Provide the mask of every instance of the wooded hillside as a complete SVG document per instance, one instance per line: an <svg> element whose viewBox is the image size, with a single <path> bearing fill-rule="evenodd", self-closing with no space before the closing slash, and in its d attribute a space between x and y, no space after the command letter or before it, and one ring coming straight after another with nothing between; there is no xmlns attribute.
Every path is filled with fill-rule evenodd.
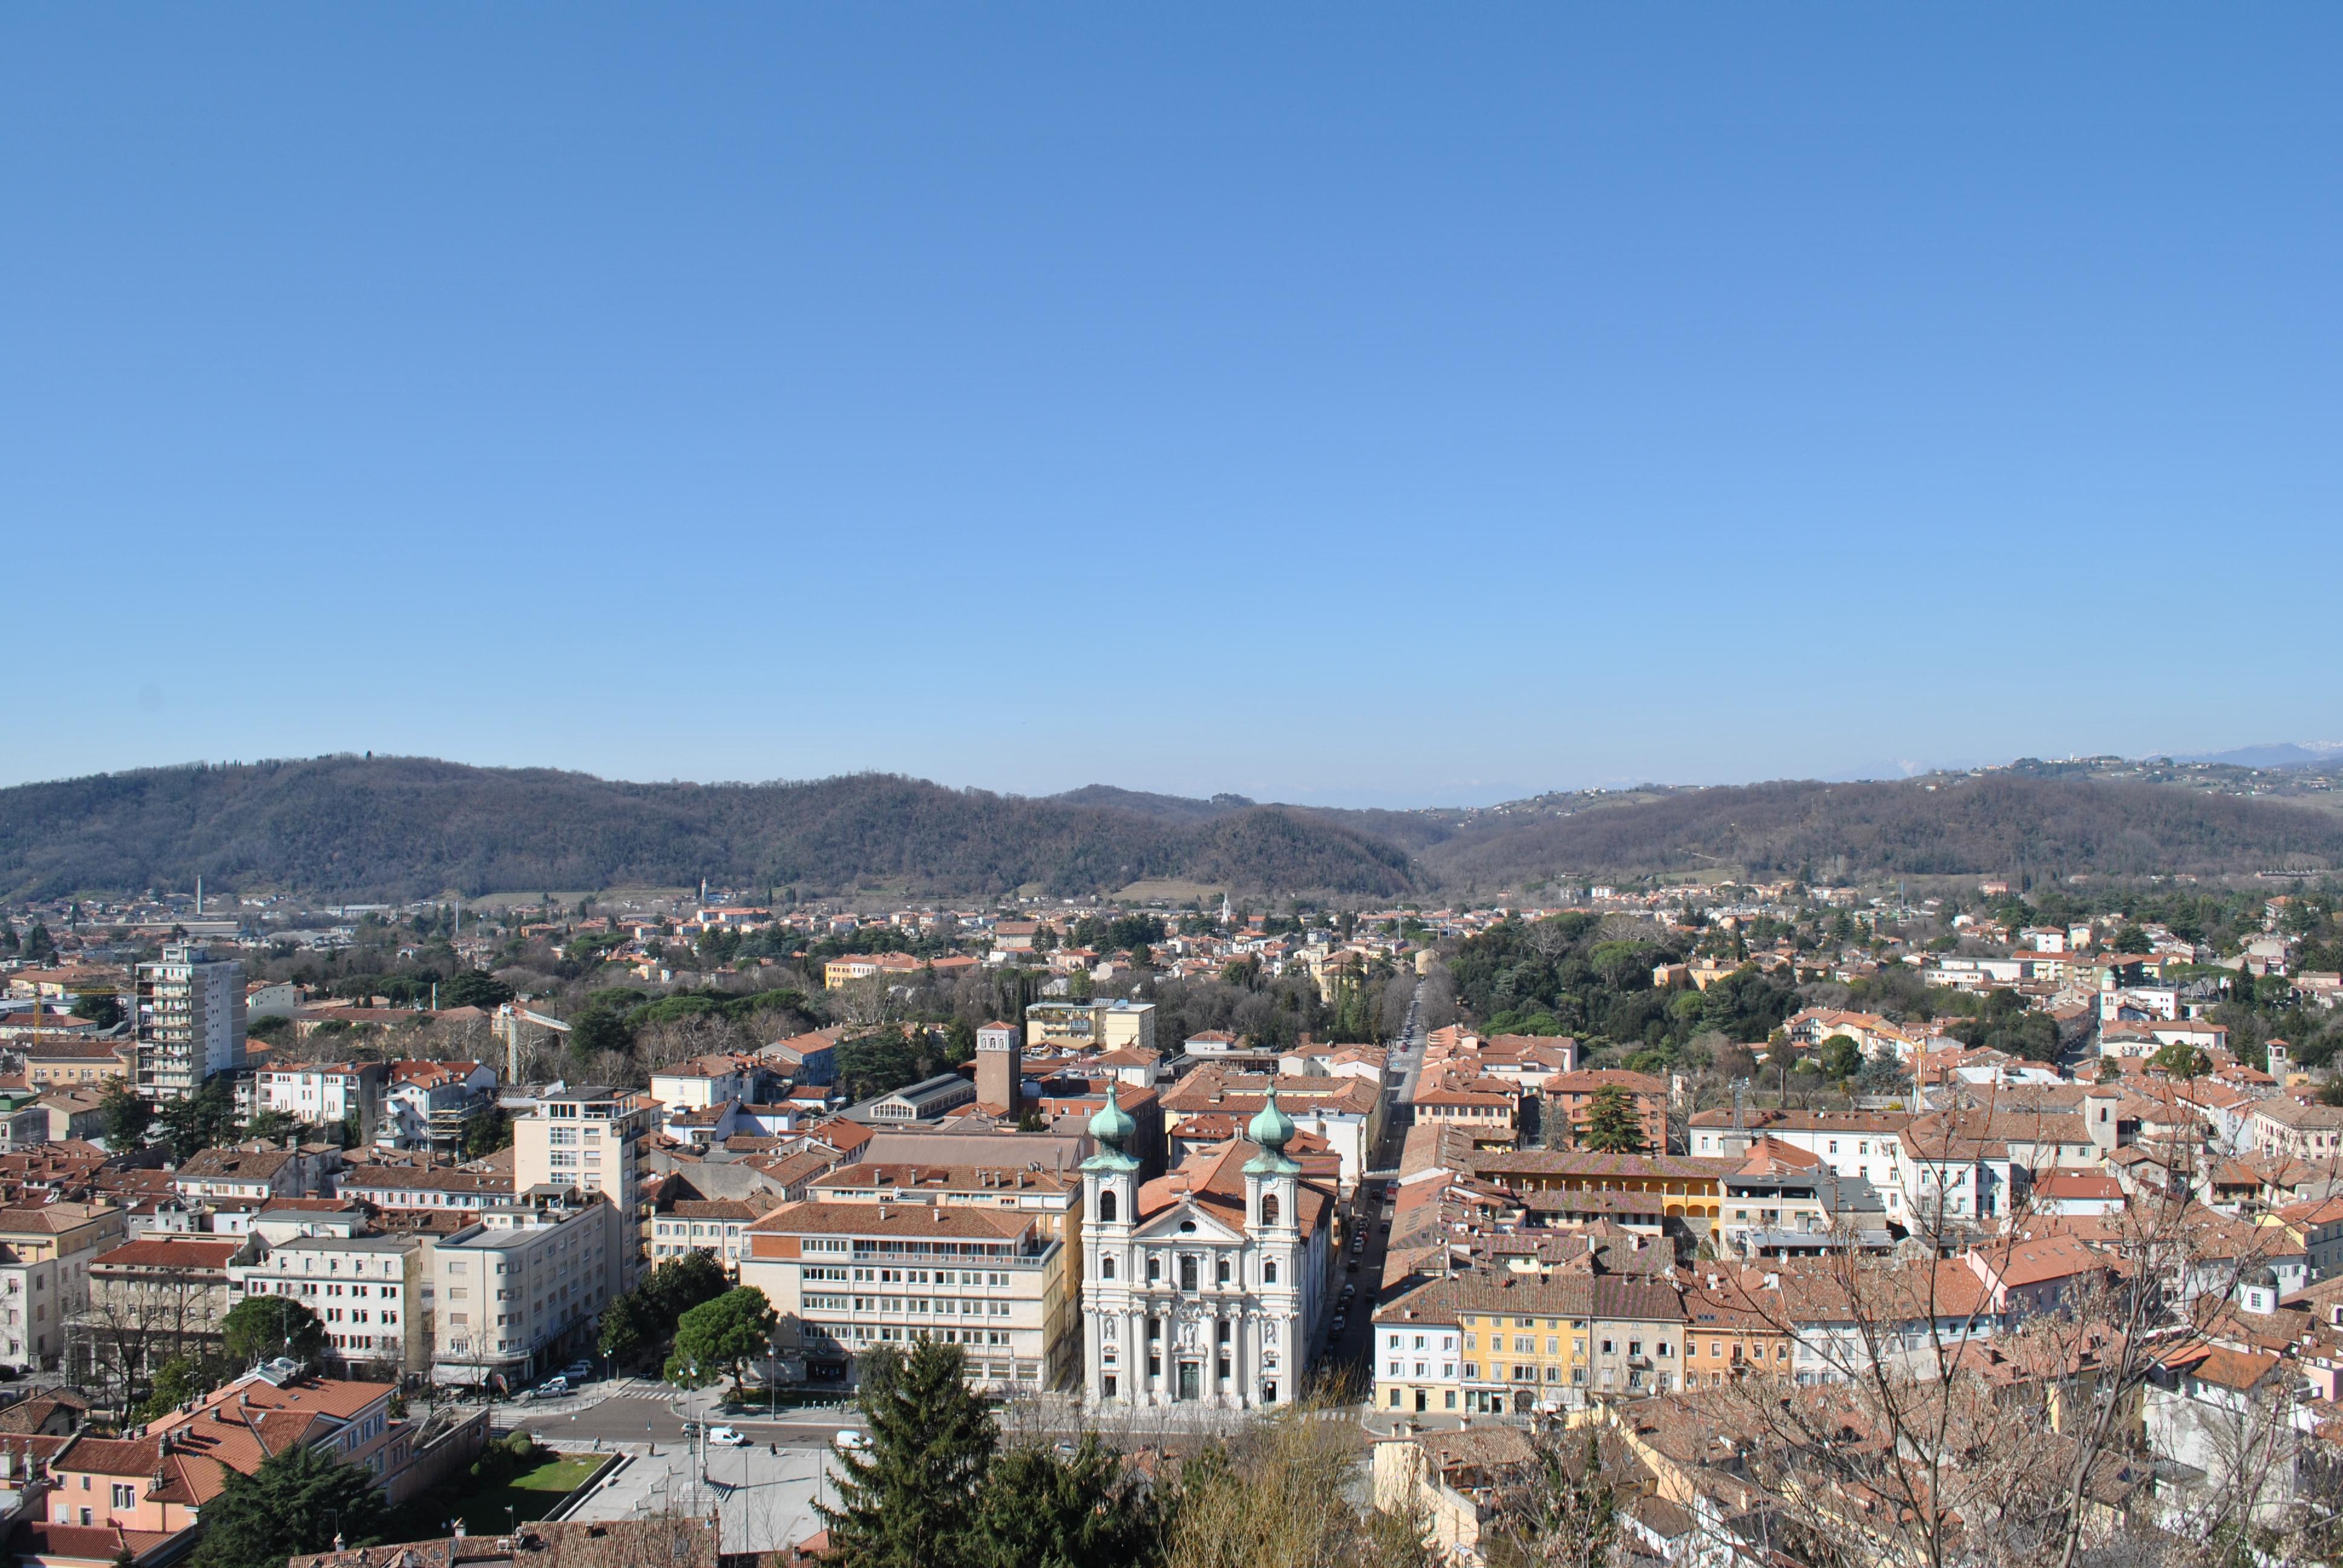
<svg viewBox="0 0 2343 1568"><path fill-rule="evenodd" d="M866 883L930 894L990 895L1033 883L1058 896L1113 890L1141 879L1175 879L1246 891L1383 898L1535 885L1548 878L1695 869L1755 875L2134 874L2318 870L2343 865L2343 815L2292 802L2244 799L2155 784L1994 774L1916 782L1765 785L1545 799L1495 811L1344 811L1143 795L1098 785L1055 799L1029 799L878 774L756 787L623 783L546 769L491 770L421 759L339 759L151 769L0 789L0 898L190 887L199 872L214 889L266 888L357 899L697 883L840 892Z"/></svg>
<svg viewBox="0 0 2343 1568"><path fill-rule="evenodd" d="M0 790L0 897L190 886L200 872L213 888L265 887L359 898L696 883L702 877L736 885L846 889L861 880L941 893L993 894L1034 882L1059 895L1115 889L1140 878L1176 878L1269 890L1393 896L1411 886L1405 853L1342 826L1255 806L1182 823L1132 812L961 790L894 776L858 775L793 785L628 784L548 769L484 769L427 759L338 757L303 761L150 769Z"/></svg>

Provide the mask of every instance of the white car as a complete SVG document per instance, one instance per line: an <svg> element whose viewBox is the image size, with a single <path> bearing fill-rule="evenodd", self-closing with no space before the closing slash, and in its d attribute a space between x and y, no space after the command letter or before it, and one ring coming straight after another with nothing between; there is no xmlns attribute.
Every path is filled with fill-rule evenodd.
<svg viewBox="0 0 2343 1568"><path fill-rule="evenodd" d="M718 1426L710 1429L707 1435L707 1441L710 1445L731 1447L749 1446L750 1440L736 1429L729 1426Z"/></svg>
<svg viewBox="0 0 2343 1568"><path fill-rule="evenodd" d="M872 1446L869 1434L859 1429L846 1428L839 1431L834 1437L835 1447L841 1452L867 1452Z"/></svg>

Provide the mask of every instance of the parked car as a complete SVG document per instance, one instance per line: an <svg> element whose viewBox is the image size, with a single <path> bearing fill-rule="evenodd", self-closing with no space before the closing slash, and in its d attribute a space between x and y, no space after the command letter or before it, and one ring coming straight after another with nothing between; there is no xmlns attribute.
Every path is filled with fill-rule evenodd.
<svg viewBox="0 0 2343 1568"><path fill-rule="evenodd" d="M1339 1313L1332 1320L1331 1327L1332 1332L1338 1334L1343 1332L1346 1326L1347 1320L1345 1315Z"/></svg>
<svg viewBox="0 0 2343 1568"><path fill-rule="evenodd" d="M707 1441L711 1446L743 1447L749 1445L750 1440L736 1429L726 1424L711 1428L707 1434Z"/></svg>
<svg viewBox="0 0 2343 1568"><path fill-rule="evenodd" d="M593 1367L589 1361L581 1359L574 1362L565 1368L561 1375L573 1384L585 1382L593 1376Z"/></svg>
<svg viewBox="0 0 2343 1568"><path fill-rule="evenodd" d="M834 1437L834 1446L842 1452L867 1452L872 1445L867 1433L859 1429L846 1428L839 1431Z"/></svg>
<svg viewBox="0 0 2343 1568"><path fill-rule="evenodd" d="M543 1399L561 1397L569 1392L569 1385L566 1377L557 1374L537 1387L533 1392L533 1397Z"/></svg>

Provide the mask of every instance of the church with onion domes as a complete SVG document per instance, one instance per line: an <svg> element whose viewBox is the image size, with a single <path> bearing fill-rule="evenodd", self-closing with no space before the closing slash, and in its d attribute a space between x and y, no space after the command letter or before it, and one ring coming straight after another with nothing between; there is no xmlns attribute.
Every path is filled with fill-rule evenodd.
<svg viewBox="0 0 2343 1568"><path fill-rule="evenodd" d="M1333 1265L1334 1184L1310 1178L1287 1151L1295 1130L1272 1092L1242 1139L1193 1153L1168 1175L1141 1182L1141 1161L1128 1151L1135 1125L1111 1085L1107 1102L1088 1125L1099 1151L1083 1162L1082 1278L1085 1389L1090 1402L1246 1409L1292 1401L1323 1325Z"/></svg>

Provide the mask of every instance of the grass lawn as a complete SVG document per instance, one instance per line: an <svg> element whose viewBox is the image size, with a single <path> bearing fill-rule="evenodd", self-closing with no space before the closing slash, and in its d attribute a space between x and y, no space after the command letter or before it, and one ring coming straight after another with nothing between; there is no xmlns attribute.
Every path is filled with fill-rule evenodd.
<svg viewBox="0 0 2343 1568"><path fill-rule="evenodd" d="M562 1455L514 1477L508 1483L468 1493L457 1501L452 1513L460 1513L471 1536L503 1534L510 1523L538 1520L584 1481L607 1456L596 1454ZM507 1514L508 1504L515 1511Z"/></svg>

